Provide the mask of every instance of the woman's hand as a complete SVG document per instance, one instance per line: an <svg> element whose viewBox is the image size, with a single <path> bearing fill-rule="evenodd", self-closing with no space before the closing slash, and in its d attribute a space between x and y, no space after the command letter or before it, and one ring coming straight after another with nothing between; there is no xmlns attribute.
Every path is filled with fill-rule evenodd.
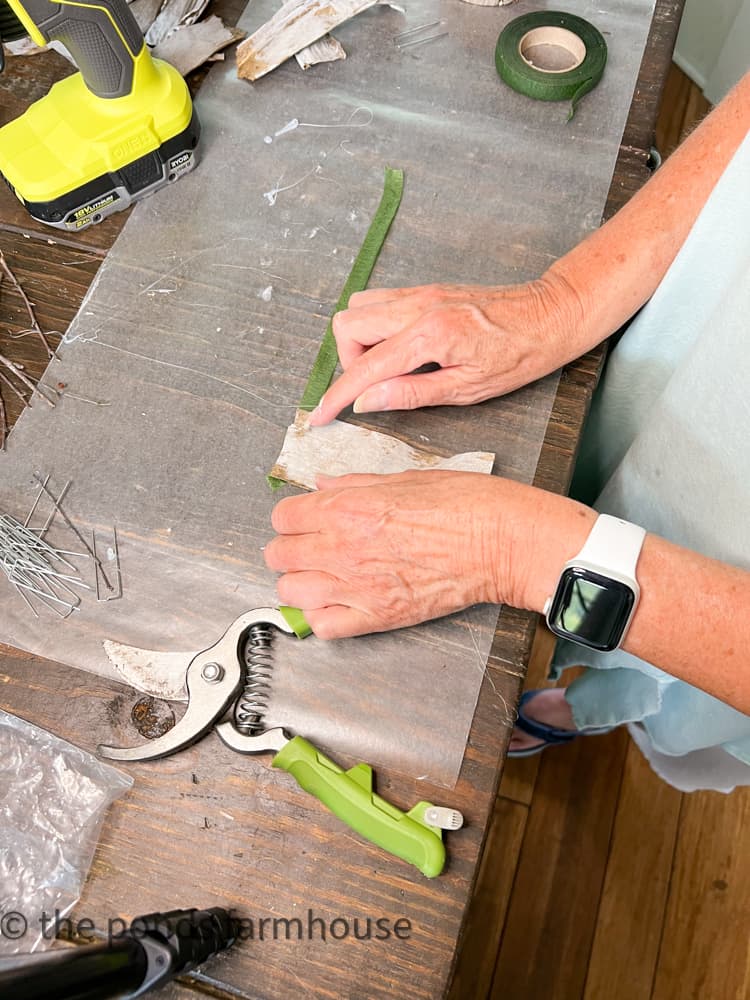
<svg viewBox="0 0 750 1000"><path fill-rule="evenodd" d="M326 424L352 402L357 412L412 408L428 405L473 403L508 392L538 378L586 352L622 326L650 298L680 249L714 186L747 134L750 120L750 72L626 205L597 231L554 263L538 281L511 287L439 286L362 292L351 297L350 308L335 315L333 325L344 373L328 391L311 418L311 424ZM430 362L439 364L441 370L411 374Z"/></svg>
<svg viewBox="0 0 750 1000"><path fill-rule="evenodd" d="M504 603L540 610L565 560L579 550L595 514L573 501L504 479L473 473L423 471L384 476L354 475L320 480L318 492L285 499L274 508L272 523L279 535L264 548L267 566L283 574L276 585L282 602L302 609L319 638L333 638L388 630L435 618L480 602Z"/></svg>
<svg viewBox="0 0 750 1000"><path fill-rule="evenodd" d="M334 316L333 329L344 374L332 385L311 417L311 425L326 424L353 402L355 412L407 409L440 404L466 405L506 393L553 371L576 356L576 333L582 328L580 303L571 288L562 280L547 276L526 285L499 287L434 285L414 288L366 291L352 295L348 309ZM427 364L440 366L438 370L413 373Z"/></svg>

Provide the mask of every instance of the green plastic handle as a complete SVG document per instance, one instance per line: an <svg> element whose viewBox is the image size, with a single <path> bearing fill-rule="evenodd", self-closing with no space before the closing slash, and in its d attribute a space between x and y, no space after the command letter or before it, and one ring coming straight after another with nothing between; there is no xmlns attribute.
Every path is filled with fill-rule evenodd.
<svg viewBox="0 0 750 1000"><path fill-rule="evenodd" d="M297 608L286 606L280 606L279 610L286 621L297 637L301 639L305 638L312 633L312 629L306 620L302 611Z"/></svg>
<svg viewBox="0 0 750 1000"><path fill-rule="evenodd" d="M424 814L432 804L420 801L406 814L372 791L373 775L370 765L360 763L346 772L302 737L296 736L289 741L273 759L272 766L283 769L292 775L303 789L316 797L332 812L363 837L392 854L414 865L429 878L441 874L445 861L445 851L441 831L424 823Z"/></svg>

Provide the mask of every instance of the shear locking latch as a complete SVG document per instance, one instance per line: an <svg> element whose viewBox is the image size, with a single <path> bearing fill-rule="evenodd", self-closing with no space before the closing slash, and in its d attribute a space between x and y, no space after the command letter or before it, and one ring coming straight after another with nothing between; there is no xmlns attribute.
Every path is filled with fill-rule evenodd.
<svg viewBox="0 0 750 1000"><path fill-rule="evenodd" d="M447 830L455 830L459 829L463 826L464 818L462 814L457 810L451 808L432 806L425 811L424 819L427 824L438 829Z"/></svg>

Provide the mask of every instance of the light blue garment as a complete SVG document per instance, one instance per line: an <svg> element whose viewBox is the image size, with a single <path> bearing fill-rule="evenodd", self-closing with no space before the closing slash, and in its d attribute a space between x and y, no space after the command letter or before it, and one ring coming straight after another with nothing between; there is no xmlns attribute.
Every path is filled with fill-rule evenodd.
<svg viewBox="0 0 750 1000"><path fill-rule="evenodd" d="M750 571L750 134L740 147L702 211L687 240L651 300L635 318L612 353L587 428L578 465L590 482L598 479L596 509L630 520L680 545ZM555 656L554 675L567 665L583 663L593 668L568 687L567 697L579 728L637 723L636 741L661 777L683 790L709 787L726 791L750 783L750 717L624 652L599 653L562 641ZM738 669L748 669L748 661L738 658ZM695 594L696 609L700 607L701 594Z"/></svg>

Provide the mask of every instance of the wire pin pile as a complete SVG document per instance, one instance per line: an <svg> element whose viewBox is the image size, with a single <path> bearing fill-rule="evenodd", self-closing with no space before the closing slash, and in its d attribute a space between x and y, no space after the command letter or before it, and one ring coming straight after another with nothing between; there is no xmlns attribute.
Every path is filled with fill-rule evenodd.
<svg viewBox="0 0 750 1000"><path fill-rule="evenodd" d="M3 513L0 517L0 566L10 582L35 615L40 617L28 595L31 595L63 618L67 617L80 605L80 596L71 588L75 586L88 590L93 589L80 578L77 567L65 557L80 554L54 548L38 534L11 516Z"/></svg>
<svg viewBox="0 0 750 1000"><path fill-rule="evenodd" d="M122 586L116 528L112 529L112 547L107 548L107 558L113 562L108 577L97 551L96 535L93 531L91 546L63 510L61 503L70 485L66 483L58 497L54 496L48 487L49 475L43 480L35 476L41 488L23 524L10 514L0 514L0 568L34 615L39 618L36 604L40 604L64 619L80 607L81 596L73 587L89 591L95 589L81 577L78 567L68 557L94 560L97 601L106 601L122 597ZM56 548L44 538L56 514L58 514L83 546L83 552ZM30 523L43 495L52 503L52 510L41 528L31 528Z"/></svg>

